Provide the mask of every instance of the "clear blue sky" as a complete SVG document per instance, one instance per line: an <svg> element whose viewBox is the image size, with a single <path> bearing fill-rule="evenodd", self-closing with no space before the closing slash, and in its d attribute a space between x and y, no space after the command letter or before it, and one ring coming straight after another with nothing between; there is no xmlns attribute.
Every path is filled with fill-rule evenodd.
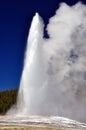
<svg viewBox="0 0 86 130"><path fill-rule="evenodd" d="M23 61L26 44L27 37L33 15L37 12L43 17L45 24L49 23L48 22L48 19L55 14L55 11L58 7L60 2L65 2L70 5L72 5L76 3L78 1L72 0L68 0L70 1L64 0L66 1L54 0L0 0L0 90L10 89L14 88L18 88L22 71L23 65ZM84 1L83 1L84 3L86 2ZM46 37L46 32L45 35Z"/></svg>

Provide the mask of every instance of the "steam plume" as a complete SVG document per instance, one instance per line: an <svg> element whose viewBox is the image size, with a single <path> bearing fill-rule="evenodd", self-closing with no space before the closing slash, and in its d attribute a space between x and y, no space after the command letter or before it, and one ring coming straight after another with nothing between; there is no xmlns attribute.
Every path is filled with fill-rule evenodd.
<svg viewBox="0 0 86 130"><path fill-rule="evenodd" d="M29 115L53 115L62 116L74 119L81 121L86 122L86 6L79 2L75 5L71 7L64 3L60 4L60 6L56 13L53 17L49 19L49 23L47 27L47 30L50 38L48 39L43 39L43 21L38 14L35 15L33 19L31 26L27 43L26 55L25 56L24 68L22 74L19 93L18 97L17 108L17 112L19 111L18 110L24 114Z"/></svg>

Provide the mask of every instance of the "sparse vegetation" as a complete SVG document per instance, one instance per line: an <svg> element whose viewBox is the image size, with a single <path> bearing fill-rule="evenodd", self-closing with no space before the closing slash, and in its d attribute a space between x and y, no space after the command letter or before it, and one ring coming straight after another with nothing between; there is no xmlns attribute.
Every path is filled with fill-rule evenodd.
<svg viewBox="0 0 86 130"><path fill-rule="evenodd" d="M3 114L7 113L6 112L16 101L18 89L14 89L12 90L0 91L0 115Z"/></svg>

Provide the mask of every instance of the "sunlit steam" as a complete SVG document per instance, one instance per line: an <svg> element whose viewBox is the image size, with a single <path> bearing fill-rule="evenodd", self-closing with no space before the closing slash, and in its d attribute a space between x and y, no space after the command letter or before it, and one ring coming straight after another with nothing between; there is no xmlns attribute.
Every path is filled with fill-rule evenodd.
<svg viewBox="0 0 86 130"><path fill-rule="evenodd" d="M17 104L16 107L17 113L28 115L44 115L44 116L48 115L52 116L53 115L62 116L77 120L86 122L86 6L80 3L78 3L75 5L71 7L67 5L64 3L62 3L56 13L52 18L50 18L48 26L47 25L47 30L49 35L49 39L43 39L43 28L44 26L42 18L36 13L36 14L33 19L30 30L29 35L27 42L27 46L25 54L24 67L22 74Z"/></svg>

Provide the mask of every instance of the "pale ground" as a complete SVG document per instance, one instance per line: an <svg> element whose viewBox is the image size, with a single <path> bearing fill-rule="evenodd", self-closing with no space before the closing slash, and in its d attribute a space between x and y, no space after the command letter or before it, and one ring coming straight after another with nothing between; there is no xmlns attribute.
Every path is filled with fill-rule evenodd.
<svg viewBox="0 0 86 130"><path fill-rule="evenodd" d="M13 126L9 125L11 126L0 126L0 130L79 130L81 129L77 129L65 128L56 128L46 127L38 126L40 127L34 126Z"/></svg>
<svg viewBox="0 0 86 130"><path fill-rule="evenodd" d="M58 117L48 117L34 116L24 117L26 116L21 117L23 116L0 116L0 130L86 130L86 124L71 120L67 119L68 118Z"/></svg>

